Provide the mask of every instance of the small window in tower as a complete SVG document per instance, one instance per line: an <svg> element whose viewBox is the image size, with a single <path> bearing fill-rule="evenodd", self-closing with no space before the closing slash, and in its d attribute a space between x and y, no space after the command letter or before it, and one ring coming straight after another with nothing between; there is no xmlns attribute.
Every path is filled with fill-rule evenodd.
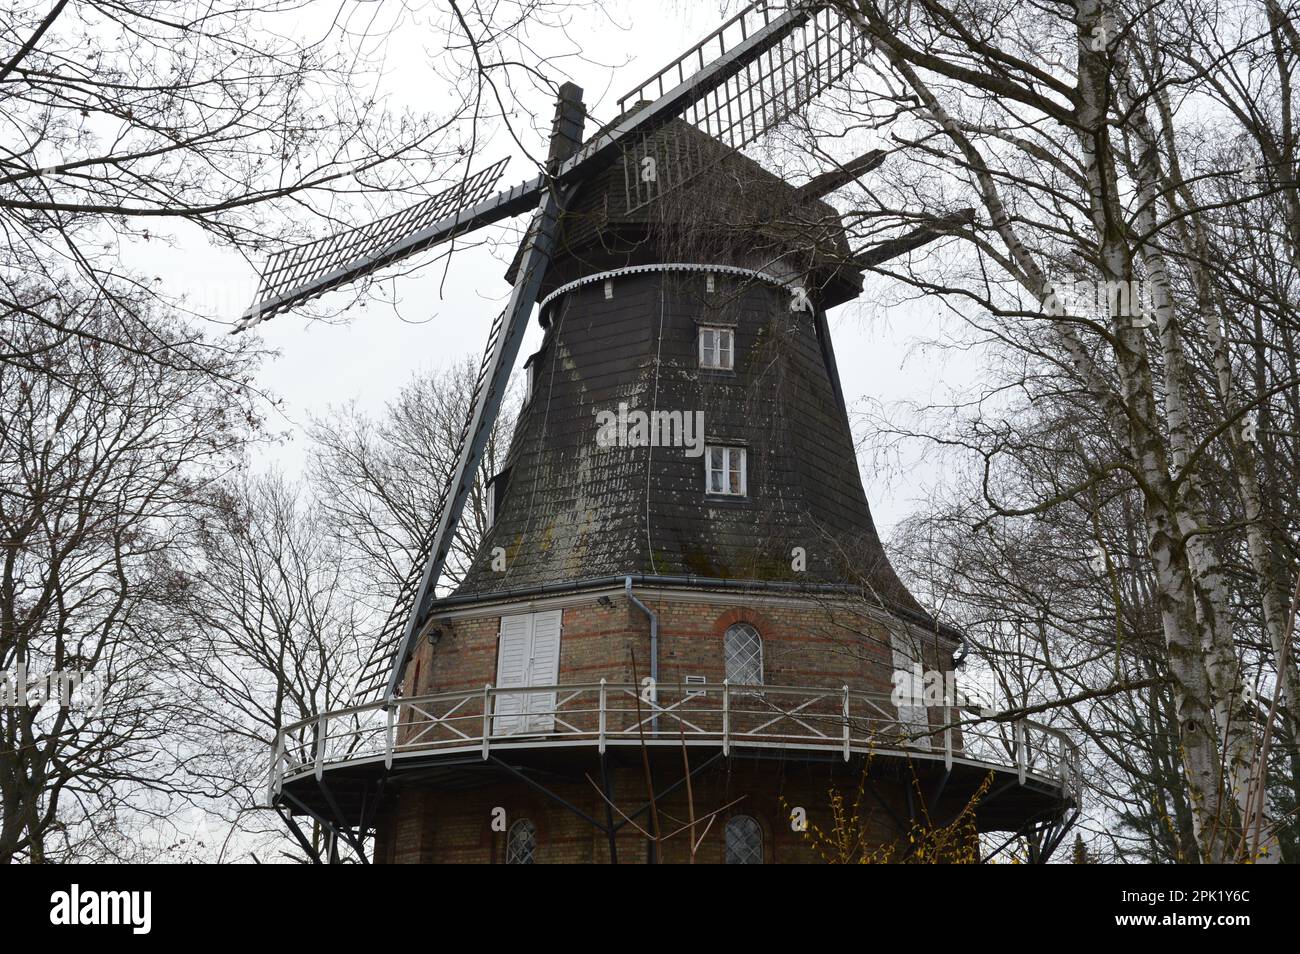
<svg viewBox="0 0 1300 954"><path fill-rule="evenodd" d="M699 332L700 352L700 368L714 370L732 370L734 366L734 332L732 328L714 327L701 327Z"/></svg>
<svg viewBox="0 0 1300 954"><path fill-rule="evenodd" d="M738 623L729 627L724 634L724 653L726 678L729 684L735 686L763 686L763 669L762 640L756 628L748 623Z"/></svg>
<svg viewBox="0 0 1300 954"><path fill-rule="evenodd" d="M521 819L514 822L509 829L507 839L506 864L534 864L536 859L537 841L537 828L529 819Z"/></svg>
<svg viewBox="0 0 1300 954"><path fill-rule="evenodd" d="M725 828L725 863L730 864L763 864L762 832L759 823L752 817L745 815L737 815L729 820Z"/></svg>
<svg viewBox="0 0 1300 954"><path fill-rule="evenodd" d="M545 346L531 355L525 362L525 372L526 376L524 396L525 402L531 398L538 379L537 370L544 355Z"/></svg>
<svg viewBox="0 0 1300 954"><path fill-rule="evenodd" d="M484 529L489 530L494 526L498 515L501 511L501 506L508 482L510 471L509 467L489 479L484 489L486 525Z"/></svg>
<svg viewBox="0 0 1300 954"><path fill-rule="evenodd" d="M746 450L740 447L708 445L706 455L706 493L717 495L742 496L747 494L746 479Z"/></svg>

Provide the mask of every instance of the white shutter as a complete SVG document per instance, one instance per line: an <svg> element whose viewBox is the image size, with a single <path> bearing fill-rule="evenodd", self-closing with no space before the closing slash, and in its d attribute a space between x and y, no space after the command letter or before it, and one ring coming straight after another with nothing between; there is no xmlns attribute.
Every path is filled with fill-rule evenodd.
<svg viewBox="0 0 1300 954"><path fill-rule="evenodd" d="M554 685L558 684L562 610L532 614L533 630L530 671L528 684L532 686ZM554 712L557 696L555 692L530 693L528 726L532 730L549 730L554 728L555 720Z"/></svg>
<svg viewBox="0 0 1300 954"><path fill-rule="evenodd" d="M929 716L927 708L923 705L899 705L897 709L901 729L908 737L906 744L919 748L928 749L931 743L928 735L922 735L919 730L929 728ZM915 663L921 660L922 656L914 642L906 635L894 632L891 637L893 665L896 671L905 671L911 677L914 672ZM914 692L920 693L924 685L919 683L912 687Z"/></svg>
<svg viewBox="0 0 1300 954"><path fill-rule="evenodd" d="M562 610L502 617L500 630L496 687L503 690L558 684ZM554 710L558 694L552 691L536 693L514 692L498 694L495 698L493 735L502 735L551 730L555 723Z"/></svg>
<svg viewBox="0 0 1300 954"><path fill-rule="evenodd" d="M502 617L499 642L496 686L500 689L509 689L522 687L528 684L528 671L531 659L531 615ZM509 693L495 696L493 735L509 734L519 731L523 726L526 699L524 693Z"/></svg>

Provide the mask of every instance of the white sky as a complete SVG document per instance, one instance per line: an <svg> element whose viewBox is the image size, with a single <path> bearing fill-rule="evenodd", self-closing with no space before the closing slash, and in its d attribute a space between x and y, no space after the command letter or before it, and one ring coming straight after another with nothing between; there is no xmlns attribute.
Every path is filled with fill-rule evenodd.
<svg viewBox="0 0 1300 954"><path fill-rule="evenodd" d="M468 354L481 355L489 326L509 290L503 276L512 245L501 245L495 252L483 246L457 252L448 272L432 252L423 257L431 263L414 274L399 274L387 284L400 300L397 309L372 302L345 325L328 325L288 313L258 326L264 342L281 355L265 364L260 382L284 400L283 419L269 423L291 437L285 444L260 451L258 465L278 467L291 477L301 473L306 445L298 428L330 405L355 400L376 415L412 375L444 367ZM889 289L870 285L863 303L837 308L829 319L850 415L866 401L927 403L940 398L951 378L968 376L974 369L945 367L932 352L908 356L918 338L935 333L934 309L920 306L876 307L870 302ZM568 31L601 56L603 65L570 58L563 66L584 90L588 107L601 121L614 115L614 100L721 24L718 2L661 3L623 1L607 4L604 13L579 14ZM240 257L209 246L203 238L179 230L175 248L136 248L132 263L154 272L171 292L188 294L217 320L232 322L252 299L257 277ZM408 29L392 41L384 85L417 107L437 89L431 65L440 54L433 37ZM912 460L891 481L864 470L869 500L882 533L908 514L935 474ZM505 137L499 137L470 168L477 171L494 158L514 151ZM533 171L515 155L500 185L504 188L530 176ZM541 335L534 319L519 361L534 351ZM534 135L529 148L544 150L540 136ZM408 202L394 196L389 213ZM540 123L549 124L551 107L548 103Z"/></svg>

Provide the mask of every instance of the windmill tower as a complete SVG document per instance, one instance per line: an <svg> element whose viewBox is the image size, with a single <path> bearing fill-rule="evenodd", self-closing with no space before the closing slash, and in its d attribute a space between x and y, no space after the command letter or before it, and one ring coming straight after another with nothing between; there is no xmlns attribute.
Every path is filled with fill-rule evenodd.
<svg viewBox="0 0 1300 954"><path fill-rule="evenodd" d="M861 293L861 269L924 243L966 220L959 216L866 250L850 250L838 214L822 197L880 164L879 150L795 188L737 151L836 81L853 65L851 30L835 11L816 4L755 4L624 98L622 115L584 141L581 90L561 87L546 171L533 181L488 198L500 165L396 217L274 257L248 324L471 228L535 207L527 237L510 269L511 299L492 327L456 474L446 489L427 550L361 678L358 706L281 729L269 796L295 834L305 814L332 833L331 858L346 847L384 862L679 861L782 862L818 857L801 819L830 829L828 790L861 790L859 826L870 844L905 843L917 822L969 818L978 830L1034 831L1045 847L1060 841L1076 799L1073 752L1065 738L1025 720L972 724L954 698L898 697L898 672L951 672L961 635L935 622L900 583L881 549L859 475L825 311ZM456 590L438 595L436 582L525 329L534 312L545 333L540 349L526 359L526 393L505 466L490 483L492 525Z"/></svg>

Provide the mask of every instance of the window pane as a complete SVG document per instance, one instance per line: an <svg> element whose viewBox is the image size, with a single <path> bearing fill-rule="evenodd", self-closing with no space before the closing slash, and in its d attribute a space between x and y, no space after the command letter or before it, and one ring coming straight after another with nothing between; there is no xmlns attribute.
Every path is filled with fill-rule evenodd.
<svg viewBox="0 0 1300 954"><path fill-rule="evenodd" d="M522 819L512 824L508 832L507 842L506 863L511 864L534 864L537 844L537 834L535 825L527 819Z"/></svg>
<svg viewBox="0 0 1300 954"><path fill-rule="evenodd" d="M709 445L706 450L706 492L712 494L721 494L743 496L747 493L746 458L746 450L742 448Z"/></svg>
<svg viewBox="0 0 1300 954"><path fill-rule="evenodd" d="M741 815L728 820L725 831L725 859L727 864L763 864L761 828L754 818Z"/></svg>
<svg viewBox="0 0 1300 954"><path fill-rule="evenodd" d="M728 628L724 636L725 671L729 682L738 685L759 685L763 684L762 651L761 639L756 629L751 625L746 623L738 623Z"/></svg>
<svg viewBox="0 0 1300 954"><path fill-rule="evenodd" d="M700 361L701 367L729 370L734 368L734 333L732 329L724 328L701 328L699 332Z"/></svg>

